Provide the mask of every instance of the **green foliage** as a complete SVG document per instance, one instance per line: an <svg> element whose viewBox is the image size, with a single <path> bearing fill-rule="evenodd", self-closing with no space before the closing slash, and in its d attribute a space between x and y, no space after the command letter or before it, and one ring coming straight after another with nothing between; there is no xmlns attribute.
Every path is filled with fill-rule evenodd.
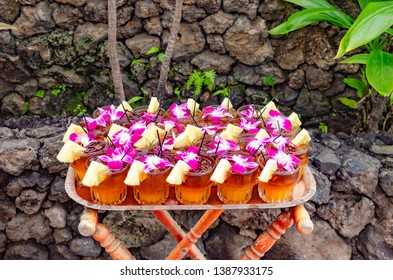
<svg viewBox="0 0 393 280"><path fill-rule="evenodd" d="M275 85L275 76L273 75L267 75L269 76L265 76L261 79L263 79L263 81L266 85L273 86Z"/></svg>
<svg viewBox="0 0 393 280"><path fill-rule="evenodd" d="M304 9L291 15L287 21L269 31L270 34L275 35L285 34L319 21L327 21L333 24L348 30L340 42L339 48L335 57L336 59L340 58L351 51L361 47L366 47L368 53L362 54L357 54L344 61L343 63L355 63L365 65L365 70L367 83L382 96L390 96L393 90L393 55L383 50L386 42L386 36L382 36L385 33L393 34L391 27L393 24L393 1L378 1L358 0L360 7L363 9L355 20L337 9L325 0L285 0L305 8Z"/></svg>
<svg viewBox="0 0 393 280"><path fill-rule="evenodd" d="M320 122L318 126L319 131L321 131L323 133L328 133L328 127L325 123L321 122Z"/></svg>
<svg viewBox="0 0 393 280"><path fill-rule="evenodd" d="M215 70L208 70L203 72L203 73L195 69L194 69L192 73L190 75L185 85L187 90L188 90L192 87L190 86L194 86L194 96L197 97L201 93L203 86L205 86L211 91L212 91L215 80L216 74Z"/></svg>
<svg viewBox="0 0 393 280"><path fill-rule="evenodd" d="M37 89L35 96L40 98L44 98L45 96L45 91L42 89L38 90Z"/></svg>
<svg viewBox="0 0 393 280"><path fill-rule="evenodd" d="M79 116L87 113L87 111L83 104L77 104L75 108L73 110L73 114L77 116Z"/></svg>
<svg viewBox="0 0 393 280"><path fill-rule="evenodd" d="M147 104L146 100L147 100L148 93L144 88L140 88L142 95L138 95L133 97L127 101L131 106L135 108L136 107L140 106L145 105Z"/></svg>
<svg viewBox="0 0 393 280"><path fill-rule="evenodd" d="M180 99L181 95L181 90L177 87L176 87L173 92L175 96L179 99Z"/></svg>
<svg viewBox="0 0 393 280"><path fill-rule="evenodd" d="M0 23L0 30L7 30L14 29L16 28L11 25L6 24L4 23Z"/></svg>
<svg viewBox="0 0 393 280"><path fill-rule="evenodd" d="M357 109L357 106L358 104L356 100L351 99L344 97L340 98L339 97L339 101L346 106L352 109Z"/></svg>
<svg viewBox="0 0 393 280"><path fill-rule="evenodd" d="M141 59L138 59L134 58L131 63L131 66L136 65L134 64L145 65L139 60Z"/></svg>
<svg viewBox="0 0 393 280"><path fill-rule="evenodd" d="M212 96L216 96L220 95L224 97L228 97L229 95L229 90L226 86L225 88L215 91Z"/></svg>
<svg viewBox="0 0 393 280"><path fill-rule="evenodd" d="M30 109L30 105L28 101L25 101L23 105L23 108L22 115L28 114L27 113L29 110Z"/></svg>
<svg viewBox="0 0 393 280"><path fill-rule="evenodd" d="M66 85L63 83L58 86L58 87L51 90L51 93L56 96L61 93L65 92L66 90Z"/></svg>
<svg viewBox="0 0 393 280"><path fill-rule="evenodd" d="M155 46L152 46L146 53L146 55L157 54L158 60L162 63L164 59L165 54L164 53L160 51L159 47Z"/></svg>
<svg viewBox="0 0 393 280"><path fill-rule="evenodd" d="M368 85L364 75L363 76L361 80L353 78L344 78L343 81L344 83L353 88L356 89L358 94L359 98L363 98L367 93L368 89Z"/></svg>

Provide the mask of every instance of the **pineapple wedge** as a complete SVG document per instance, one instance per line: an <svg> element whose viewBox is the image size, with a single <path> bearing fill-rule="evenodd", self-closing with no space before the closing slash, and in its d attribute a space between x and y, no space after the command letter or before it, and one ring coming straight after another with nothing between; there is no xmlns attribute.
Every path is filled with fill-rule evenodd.
<svg viewBox="0 0 393 280"><path fill-rule="evenodd" d="M228 111L233 108L233 106L230 100L228 99L230 98L225 97L222 103L221 102L221 106L222 106L228 110Z"/></svg>
<svg viewBox="0 0 393 280"><path fill-rule="evenodd" d="M235 139L242 133L243 129L235 125L229 123L226 128L225 130L227 134L228 138L232 138L228 140L231 140Z"/></svg>
<svg viewBox="0 0 393 280"><path fill-rule="evenodd" d="M158 142L157 136L150 131L149 130L145 130L142 134L142 138L140 139L135 143L134 142L134 147L139 149L143 149L148 148L150 145L154 145L157 141Z"/></svg>
<svg viewBox="0 0 393 280"><path fill-rule="evenodd" d="M202 129L193 125L188 124L185 129L186 130L182 133L187 133L191 143L192 143L197 140L201 139L203 135Z"/></svg>
<svg viewBox="0 0 393 280"><path fill-rule="evenodd" d="M132 107L130 106L128 102L124 101L122 101L122 103L118 106L116 110L119 111L125 112L125 110L129 112L133 111Z"/></svg>
<svg viewBox="0 0 393 280"><path fill-rule="evenodd" d="M163 137L164 136L166 131L165 130L158 127L154 124L150 124L147 128L147 129L151 134L155 135L155 139L157 136L157 130L158 132L160 137Z"/></svg>
<svg viewBox="0 0 393 280"><path fill-rule="evenodd" d="M65 133L62 141L65 143L69 138L72 133L81 134L81 133L85 133L84 129L81 126L73 124L70 124L70 125Z"/></svg>
<svg viewBox="0 0 393 280"><path fill-rule="evenodd" d="M68 163L72 163L80 157L78 155L83 153L87 150L84 147L70 140L67 140L56 157L60 162Z"/></svg>
<svg viewBox="0 0 393 280"><path fill-rule="evenodd" d="M167 178L166 177L166 182L172 185L181 185L186 179L186 178L185 174L191 170L191 167L185 162L181 160L179 160L171 171Z"/></svg>
<svg viewBox="0 0 393 280"><path fill-rule="evenodd" d="M197 111L198 110L200 105L191 98L190 97L187 101L187 106L190 111L191 113L192 111L192 113ZM195 106L195 111L194 109Z"/></svg>
<svg viewBox="0 0 393 280"><path fill-rule="evenodd" d="M122 126L116 124L112 124L108 132L108 135L107 135L111 140L113 139L113 135L120 131L128 131L128 129Z"/></svg>
<svg viewBox="0 0 393 280"><path fill-rule="evenodd" d="M305 144L311 141L311 138L307 130L306 129L302 129L299 133L291 142L297 146L302 145L300 144Z"/></svg>
<svg viewBox="0 0 393 280"><path fill-rule="evenodd" d="M269 159L263 169L258 179L259 181L267 183L272 178L273 174L278 168L275 160Z"/></svg>
<svg viewBox="0 0 393 280"><path fill-rule="evenodd" d="M234 138L231 136L230 136L226 130L225 130L220 133L220 137L225 140L232 140L233 142Z"/></svg>
<svg viewBox="0 0 393 280"><path fill-rule="evenodd" d="M144 171L145 164L137 160L134 160L127 174L127 176L124 182L126 185L131 186L135 186L140 185L140 184L147 176Z"/></svg>
<svg viewBox="0 0 393 280"><path fill-rule="evenodd" d="M104 181L109 171L109 168L105 165L101 163L94 161L92 161L89 166L82 181L82 185L89 187L97 186Z"/></svg>
<svg viewBox="0 0 393 280"><path fill-rule="evenodd" d="M189 136L187 133L183 132L176 137L174 141L173 148L180 148L185 147L190 145L191 143Z"/></svg>
<svg viewBox="0 0 393 280"><path fill-rule="evenodd" d="M269 137L269 135L265 129L261 128L257 134L256 134L255 138L258 140L263 140L261 139L265 138Z"/></svg>
<svg viewBox="0 0 393 280"><path fill-rule="evenodd" d="M230 171L232 167L230 163L227 159L221 159L215 169L211 177L210 178L211 181L221 184L227 179L228 172Z"/></svg>
<svg viewBox="0 0 393 280"><path fill-rule="evenodd" d="M302 123L301 122L298 116L295 112L292 112L290 116L287 118L289 119L291 123L293 128L300 127Z"/></svg>
<svg viewBox="0 0 393 280"><path fill-rule="evenodd" d="M156 97L152 97L149 104L147 111L147 113L152 114L156 113L158 111L159 107L160 106L157 98Z"/></svg>
<svg viewBox="0 0 393 280"><path fill-rule="evenodd" d="M269 113L271 109L272 110L279 111L276 106L274 102L272 101L270 101L261 111L263 119L264 118L268 118L270 117Z"/></svg>

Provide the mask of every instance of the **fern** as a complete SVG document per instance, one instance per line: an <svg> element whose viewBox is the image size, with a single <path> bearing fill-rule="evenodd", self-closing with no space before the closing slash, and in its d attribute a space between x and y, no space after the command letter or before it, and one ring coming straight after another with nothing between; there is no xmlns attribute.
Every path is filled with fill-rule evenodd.
<svg viewBox="0 0 393 280"><path fill-rule="evenodd" d="M215 81L216 74L215 70L208 70L203 73L204 81L203 81L205 86L206 86L211 92Z"/></svg>

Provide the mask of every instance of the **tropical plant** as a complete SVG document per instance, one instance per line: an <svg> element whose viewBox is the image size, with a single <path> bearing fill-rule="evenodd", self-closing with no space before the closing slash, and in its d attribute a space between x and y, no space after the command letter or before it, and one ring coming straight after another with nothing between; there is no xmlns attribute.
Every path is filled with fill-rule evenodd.
<svg viewBox="0 0 393 280"><path fill-rule="evenodd" d="M11 25L3 23L0 22L0 30L7 30L14 29L16 28Z"/></svg>
<svg viewBox="0 0 393 280"><path fill-rule="evenodd" d="M193 71L188 78L186 82L185 86L187 90L191 90L190 89L192 85L194 88L194 97L197 98L201 92L203 87L206 86L211 92L215 81L216 73L213 69L202 72L195 69Z"/></svg>
<svg viewBox="0 0 393 280"><path fill-rule="evenodd" d="M159 47L155 46L151 47L146 53L146 55L156 54L158 58L158 60L162 63L164 60L164 56L165 56L163 52L160 51Z"/></svg>
<svg viewBox="0 0 393 280"><path fill-rule="evenodd" d="M386 47L386 39L388 34L393 35L393 30L390 28L393 24L393 1L379 1L357 0L362 10L356 19L352 18L339 10L325 0L284 0L305 8L293 14L283 23L268 32L273 35L286 34L290 32L304 27L315 22L326 21L348 30L341 40L335 59L341 58L346 54L358 48L362 48L362 53L353 55L341 63L350 63L363 65L365 75L363 80L358 80L363 83L366 81L365 88L361 87L360 83L349 80L344 81L350 86L358 89L358 94L361 99L355 106L361 111L361 117L358 121L355 130L372 131L376 131L379 129L378 124L382 120L384 109L387 104L388 97L390 96L390 103L393 104L393 59L393 55L383 49ZM349 106L355 107L354 102L347 99L343 99L340 101ZM366 95L359 94L359 89Z"/></svg>

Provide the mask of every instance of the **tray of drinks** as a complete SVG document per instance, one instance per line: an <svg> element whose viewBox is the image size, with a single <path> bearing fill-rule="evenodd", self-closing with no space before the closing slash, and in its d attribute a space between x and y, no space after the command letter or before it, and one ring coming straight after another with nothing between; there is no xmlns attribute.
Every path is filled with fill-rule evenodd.
<svg viewBox="0 0 393 280"><path fill-rule="evenodd" d="M69 167L65 183L65 189L68 196L79 204L89 208L100 210L122 211L127 210L197 210L220 209L248 209L255 208L259 209L280 208L285 208L295 206L303 203L312 198L316 191L316 183L308 165L304 171L303 177L295 186L293 193L292 199L288 201L280 203L266 203L260 198L256 185L253 189L251 198L247 203L241 204L225 204L221 202L217 195L217 189L214 185L211 189L211 193L209 199L205 204L195 205L186 205L180 204L176 198L174 188L170 187L169 195L165 202L159 205L139 205L132 195L132 187L129 187L127 198L120 204L116 205L105 205L93 203L91 197L90 188L81 186L75 184L73 167Z"/></svg>

